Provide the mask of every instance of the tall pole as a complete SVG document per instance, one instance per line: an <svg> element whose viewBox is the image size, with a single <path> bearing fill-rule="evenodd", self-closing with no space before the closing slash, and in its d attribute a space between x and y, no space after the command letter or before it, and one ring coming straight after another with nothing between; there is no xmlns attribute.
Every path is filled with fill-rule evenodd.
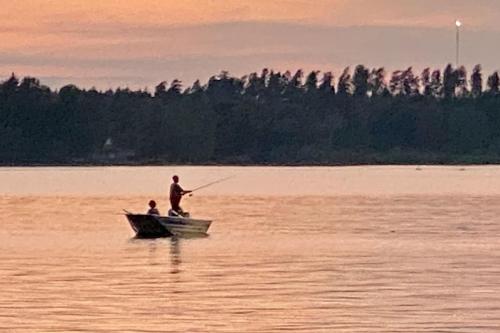
<svg viewBox="0 0 500 333"><path fill-rule="evenodd" d="M462 24L461 21L457 20L456 21L456 61L456 66L458 69L460 62L460 28Z"/></svg>

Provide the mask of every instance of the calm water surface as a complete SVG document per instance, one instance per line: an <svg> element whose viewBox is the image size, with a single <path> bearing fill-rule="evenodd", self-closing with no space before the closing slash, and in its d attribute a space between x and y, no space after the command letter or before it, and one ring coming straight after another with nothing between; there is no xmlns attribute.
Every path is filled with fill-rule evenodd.
<svg viewBox="0 0 500 333"><path fill-rule="evenodd" d="M125 167L121 168L0 168L0 332L398 332L498 332L500 328L500 167L373 167L317 168ZM184 186L193 187L227 176L235 177L186 199L183 205L195 216L215 219L206 238L141 240L135 238L120 210L144 211L149 199L156 198L164 211L168 184L172 173L178 173Z"/></svg>

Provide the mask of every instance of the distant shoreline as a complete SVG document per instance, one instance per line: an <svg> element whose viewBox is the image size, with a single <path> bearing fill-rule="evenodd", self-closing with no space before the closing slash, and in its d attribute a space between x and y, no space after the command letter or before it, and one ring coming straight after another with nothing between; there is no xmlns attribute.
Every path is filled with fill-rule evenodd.
<svg viewBox="0 0 500 333"><path fill-rule="evenodd" d="M235 77L224 71L212 77L206 85L196 82L186 89L179 80L159 83L154 93L121 89L107 91L85 90L70 84L54 92L35 78L27 77L20 80L14 74L0 85L0 165L9 166L148 166L171 165L244 166L341 166L366 165L471 165L500 164L500 74L496 71L487 77L483 76L480 65L475 66L469 80L466 68L447 65L444 70L425 68L420 75L409 68L388 74L383 67L371 69L360 64L352 71L347 67L335 81L333 74L313 71L308 74L301 71L281 73L266 69L243 77Z"/></svg>
<svg viewBox="0 0 500 333"><path fill-rule="evenodd" d="M493 165L500 165L500 156L485 158L482 156L449 156L438 158L440 157L419 160L413 159L408 160L382 159L382 158L344 162L315 162L311 161L299 162L290 162L280 163L276 162L256 163L220 162L193 163L187 162L153 161L133 161L97 162L93 161L77 162L36 162L14 163L0 163L0 168L13 167L144 167L177 166L210 167L343 167L366 166L470 166Z"/></svg>

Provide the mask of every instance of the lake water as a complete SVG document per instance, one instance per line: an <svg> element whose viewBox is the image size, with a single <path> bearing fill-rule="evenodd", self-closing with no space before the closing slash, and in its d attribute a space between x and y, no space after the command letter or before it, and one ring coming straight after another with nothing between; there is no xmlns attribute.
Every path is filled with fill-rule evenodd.
<svg viewBox="0 0 500 333"><path fill-rule="evenodd" d="M399 332L498 332L500 328L500 167L390 167L306 168L200 167L0 168L0 332ZM161 210L166 211L168 184L173 173L179 174L184 188L192 188L228 176L233 177L183 200L183 205L194 217L211 217L214 221L206 238L141 240L133 238L133 233L121 210L144 211L149 199L157 199Z"/></svg>

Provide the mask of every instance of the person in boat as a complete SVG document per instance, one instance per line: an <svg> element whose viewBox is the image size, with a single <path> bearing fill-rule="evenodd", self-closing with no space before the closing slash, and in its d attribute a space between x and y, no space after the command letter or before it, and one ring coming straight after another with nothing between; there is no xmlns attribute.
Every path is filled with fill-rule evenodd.
<svg viewBox="0 0 500 333"><path fill-rule="evenodd" d="M185 216L188 214L187 213L183 211L180 205L181 200L184 195L193 192L188 190L184 190L179 184L179 177L176 175L172 176L173 182L170 187L170 198L171 210L168 212L172 215L178 215Z"/></svg>
<svg viewBox="0 0 500 333"><path fill-rule="evenodd" d="M160 215L160 213L158 209L156 207L157 204L156 203L154 200L150 200L149 203L149 207L150 207L147 213L149 215Z"/></svg>

